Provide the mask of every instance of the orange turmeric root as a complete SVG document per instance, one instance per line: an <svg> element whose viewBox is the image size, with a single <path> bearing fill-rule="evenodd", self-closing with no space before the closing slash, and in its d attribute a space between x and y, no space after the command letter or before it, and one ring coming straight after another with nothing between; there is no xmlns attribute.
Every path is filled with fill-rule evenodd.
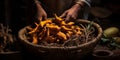
<svg viewBox="0 0 120 60"><path fill-rule="evenodd" d="M39 27L39 24L35 23L36 24L36 28L34 28L31 32L30 30L29 34L35 33Z"/></svg>
<svg viewBox="0 0 120 60"><path fill-rule="evenodd" d="M33 41L32 42L33 44L37 44L38 42L36 34L34 34L33 37Z"/></svg>

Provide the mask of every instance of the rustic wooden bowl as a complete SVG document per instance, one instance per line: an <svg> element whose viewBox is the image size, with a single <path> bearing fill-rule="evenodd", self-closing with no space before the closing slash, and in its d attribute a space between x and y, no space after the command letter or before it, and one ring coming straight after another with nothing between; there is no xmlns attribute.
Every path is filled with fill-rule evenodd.
<svg viewBox="0 0 120 60"><path fill-rule="evenodd" d="M102 35L102 29L99 24L98 24L94 22L93 22L92 26L95 27L96 33L95 32L96 36L95 35L96 38L86 43L82 44L78 45L80 46L65 47L51 47L40 45L33 44L27 40L25 34L27 30L26 29L27 26L20 30L18 34L19 37L21 42L23 45L26 51L27 51L33 54L39 56L37 57L41 57L49 59L58 59L56 60L60 59L64 59L62 60L67 59L77 59L83 57L89 53L93 51L94 48L100 39ZM87 20L78 19L77 21L76 19L76 24L80 24L78 23L84 24L88 24L92 22Z"/></svg>

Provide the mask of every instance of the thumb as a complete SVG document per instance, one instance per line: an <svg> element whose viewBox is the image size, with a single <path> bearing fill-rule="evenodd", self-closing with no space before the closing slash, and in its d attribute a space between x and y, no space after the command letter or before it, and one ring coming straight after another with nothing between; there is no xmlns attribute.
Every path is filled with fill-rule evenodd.
<svg viewBox="0 0 120 60"><path fill-rule="evenodd" d="M48 19L47 18L47 16L44 16L44 20Z"/></svg>
<svg viewBox="0 0 120 60"><path fill-rule="evenodd" d="M62 18L66 16L67 12L65 12L59 17L63 17Z"/></svg>
<svg viewBox="0 0 120 60"><path fill-rule="evenodd" d="M42 17L39 17L38 20L41 21L42 21Z"/></svg>

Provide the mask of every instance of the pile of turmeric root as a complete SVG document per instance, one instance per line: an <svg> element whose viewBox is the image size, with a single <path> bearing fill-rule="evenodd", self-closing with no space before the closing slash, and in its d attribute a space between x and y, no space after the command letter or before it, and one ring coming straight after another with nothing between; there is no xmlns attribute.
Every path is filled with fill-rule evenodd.
<svg viewBox="0 0 120 60"><path fill-rule="evenodd" d="M83 29L79 26L75 25L75 23L73 22L67 22L63 19L59 17L55 14L55 18L54 19L50 18L39 22L40 23L35 23L36 26L34 28L29 26L27 27L28 33L26 34L30 36L30 38L28 40L34 44L38 44L42 41L44 41L48 43L63 43L69 39L72 35L81 35L82 34L81 30Z"/></svg>

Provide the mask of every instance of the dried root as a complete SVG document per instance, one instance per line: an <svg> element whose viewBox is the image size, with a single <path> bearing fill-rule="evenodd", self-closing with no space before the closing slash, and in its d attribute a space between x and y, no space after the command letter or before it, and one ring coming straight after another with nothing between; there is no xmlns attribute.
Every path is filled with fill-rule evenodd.
<svg viewBox="0 0 120 60"><path fill-rule="evenodd" d="M14 40L13 35L10 33L12 32L11 29L10 30L8 26L6 27L7 26L2 26L4 25L0 23L0 52L8 51L10 49L8 47L13 44Z"/></svg>

